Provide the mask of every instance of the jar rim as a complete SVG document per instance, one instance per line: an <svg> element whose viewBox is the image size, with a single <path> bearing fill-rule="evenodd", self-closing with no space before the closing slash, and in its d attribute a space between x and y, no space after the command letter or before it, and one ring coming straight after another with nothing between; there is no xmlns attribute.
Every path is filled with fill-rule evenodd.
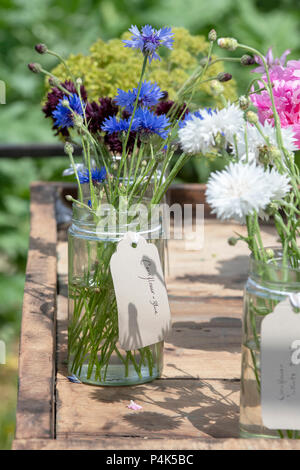
<svg viewBox="0 0 300 470"><path fill-rule="evenodd" d="M270 246L263 249L269 249L274 251L275 256L267 262L262 260L256 260L251 252L250 256L249 277L256 280L258 282L262 282L269 285L283 285L287 288L300 290L300 265L297 269L289 265L282 265L282 247L278 246Z"/></svg>
<svg viewBox="0 0 300 470"><path fill-rule="evenodd" d="M266 262L262 260L256 260L252 252L250 256L251 264L254 263L257 265L274 267L276 269L288 269L289 271L293 271L299 273L300 273L300 265L299 263L299 268L295 268L290 266L291 265L285 266L279 263L277 266L271 263L275 259L277 262L282 259L282 247L278 246L268 246L263 248L265 249L263 250L273 250L275 255L275 257L270 259ZM262 252L262 249L258 251Z"/></svg>

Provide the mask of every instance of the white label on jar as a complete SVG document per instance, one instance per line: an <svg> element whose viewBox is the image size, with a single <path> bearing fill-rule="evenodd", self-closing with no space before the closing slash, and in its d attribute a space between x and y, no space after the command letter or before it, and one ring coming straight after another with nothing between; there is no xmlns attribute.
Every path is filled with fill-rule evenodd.
<svg viewBox="0 0 300 470"><path fill-rule="evenodd" d="M142 237L138 235L137 242L133 243L135 234L128 232L118 244L117 251L112 255L110 266L116 296L118 311L119 341L122 348L127 351L137 349L151 345L163 340L170 329L171 319L168 297L158 251L154 243L149 243Z"/></svg>
<svg viewBox="0 0 300 470"><path fill-rule="evenodd" d="M294 312L289 298L287 298L276 306L273 313L268 315L263 319L261 327L261 400L262 418L264 426L269 429L300 430L300 315Z"/></svg>

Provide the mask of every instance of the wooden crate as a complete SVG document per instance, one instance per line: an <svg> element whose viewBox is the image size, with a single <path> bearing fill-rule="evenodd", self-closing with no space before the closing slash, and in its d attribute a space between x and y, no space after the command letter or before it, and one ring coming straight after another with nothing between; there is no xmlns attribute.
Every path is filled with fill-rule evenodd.
<svg viewBox="0 0 300 470"><path fill-rule="evenodd" d="M169 270L167 281L173 321L172 333L165 346L164 372L162 378L149 384L127 387L99 387L71 383L66 379L67 325L67 256L66 225L62 216L60 194L75 189L57 184L34 183L31 189L31 229L24 296L19 366L19 386L16 433L12 449L165 449L169 450L188 449L299 449L300 445L297 441L256 439L252 440L239 439L239 398L242 292L248 269L248 248L242 243L230 248L226 240L236 229L245 234L245 229L232 223L221 223L210 217L205 219L205 248L197 251L186 250L185 240L169 240ZM264 242L269 245L277 244L272 226L264 226L263 231ZM176 187L170 195L172 202L179 199L188 203L185 188ZM203 201L203 187L198 185L194 190L193 202ZM126 408L132 399L144 407L138 413Z"/></svg>

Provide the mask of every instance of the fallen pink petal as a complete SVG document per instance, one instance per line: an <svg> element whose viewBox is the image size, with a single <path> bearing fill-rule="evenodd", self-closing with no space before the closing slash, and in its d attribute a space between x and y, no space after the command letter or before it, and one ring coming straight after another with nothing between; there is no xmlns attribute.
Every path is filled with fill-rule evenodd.
<svg viewBox="0 0 300 470"><path fill-rule="evenodd" d="M131 400L129 405L127 405L128 408L134 410L139 410L143 408L141 407L143 406L139 405L132 400Z"/></svg>

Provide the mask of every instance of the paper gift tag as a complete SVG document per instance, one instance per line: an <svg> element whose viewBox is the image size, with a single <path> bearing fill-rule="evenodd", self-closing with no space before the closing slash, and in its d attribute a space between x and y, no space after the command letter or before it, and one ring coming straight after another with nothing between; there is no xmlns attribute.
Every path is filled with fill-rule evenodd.
<svg viewBox="0 0 300 470"><path fill-rule="evenodd" d="M294 313L289 297L276 306L273 313L266 316L263 320L261 330L261 398L262 418L264 426L270 429L279 429L300 430L300 314Z"/></svg>
<svg viewBox="0 0 300 470"><path fill-rule="evenodd" d="M127 351L141 348L158 342L164 339L170 328L171 318L166 287L157 248L154 244L148 243L143 237L139 236L135 248L133 244L135 233L128 232L118 244L117 249L111 259L110 266L117 302L118 311L119 341L122 348Z"/></svg>

